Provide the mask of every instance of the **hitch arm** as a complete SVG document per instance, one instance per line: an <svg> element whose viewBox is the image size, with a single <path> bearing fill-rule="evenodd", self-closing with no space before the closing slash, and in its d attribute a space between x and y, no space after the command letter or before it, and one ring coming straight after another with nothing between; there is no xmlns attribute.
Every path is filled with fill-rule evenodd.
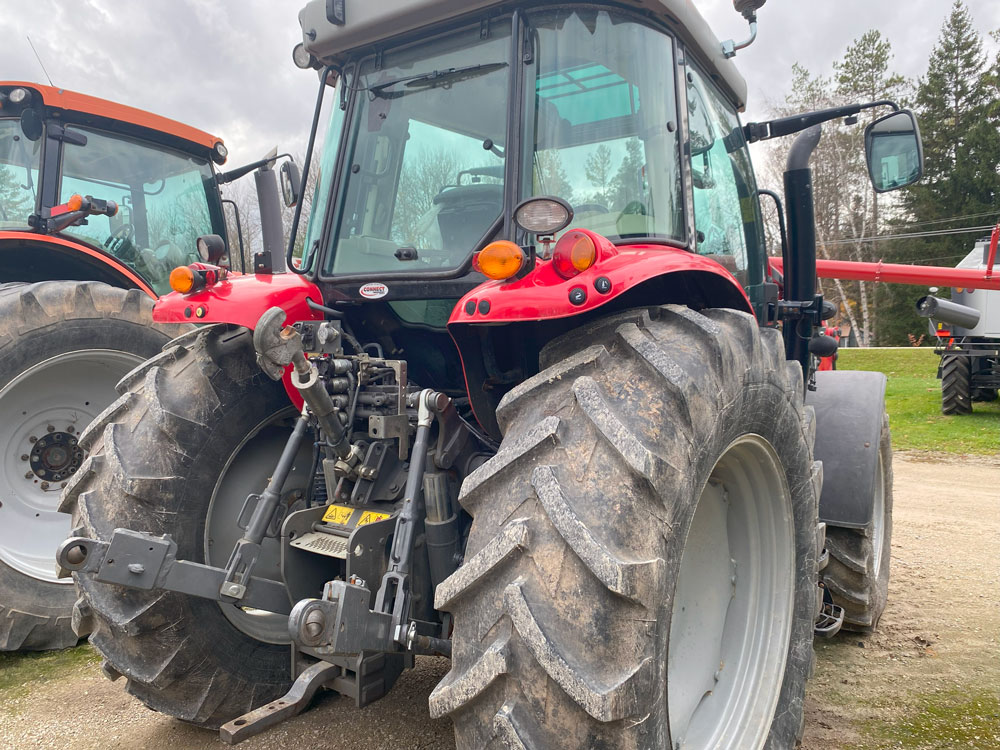
<svg viewBox="0 0 1000 750"><path fill-rule="evenodd" d="M219 593L227 575L225 570L176 558L177 544L168 536L160 536L123 529L116 529L109 543L83 537L72 537L61 543L56 555L60 577L68 577L71 572L90 572L95 581L145 590L168 590L228 603L236 603L234 599ZM262 578L252 577L247 580L245 593L239 605L282 614L291 612L291 601L283 583Z"/></svg>

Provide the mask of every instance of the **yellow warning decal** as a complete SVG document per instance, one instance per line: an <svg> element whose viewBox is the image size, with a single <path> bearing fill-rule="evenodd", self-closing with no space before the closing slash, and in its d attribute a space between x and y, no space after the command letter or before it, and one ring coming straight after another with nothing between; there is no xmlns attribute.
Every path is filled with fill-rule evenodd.
<svg viewBox="0 0 1000 750"><path fill-rule="evenodd" d="M346 526L348 526L351 518L357 509L345 506L335 505L329 505L322 518L323 522ZM371 511L363 511L355 526L361 526L390 518L390 514Z"/></svg>
<svg viewBox="0 0 1000 750"><path fill-rule="evenodd" d="M389 518L390 514L371 511L365 511L358 522L358 526L369 524Z"/></svg>
<svg viewBox="0 0 1000 750"><path fill-rule="evenodd" d="M330 505L325 512L322 518L323 522L331 523L341 525L347 525L355 509L350 507L335 505Z"/></svg>

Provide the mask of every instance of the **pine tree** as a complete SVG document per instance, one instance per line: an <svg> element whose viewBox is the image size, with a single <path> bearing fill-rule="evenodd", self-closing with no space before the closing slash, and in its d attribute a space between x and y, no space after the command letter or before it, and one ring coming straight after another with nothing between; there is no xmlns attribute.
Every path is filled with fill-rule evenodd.
<svg viewBox="0 0 1000 750"><path fill-rule="evenodd" d="M996 212L1000 186L997 167L1000 162L1000 137L997 130L1000 107L990 95L997 92L998 64L988 65L982 39L967 8L960 0L956 0L942 27L938 41L929 58L927 74L918 81L915 101L924 147L924 178L902 193L902 202L914 222L935 222L912 227L942 229L989 223L996 215L970 219L958 218ZM898 262L928 261L935 265L953 265L971 250L976 235L958 234L953 236L909 239L893 243L886 248L887 260ZM925 324L912 310L913 301L926 290L916 287L893 287L884 289L880 303L881 316L884 320L882 342L896 344L904 342L907 333L923 333Z"/></svg>

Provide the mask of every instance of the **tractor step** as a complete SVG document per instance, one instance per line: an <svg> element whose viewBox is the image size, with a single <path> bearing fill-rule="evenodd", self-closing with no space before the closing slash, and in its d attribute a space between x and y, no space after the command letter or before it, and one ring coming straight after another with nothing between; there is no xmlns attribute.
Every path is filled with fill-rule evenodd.
<svg viewBox="0 0 1000 750"><path fill-rule="evenodd" d="M823 597L822 607L814 625L814 637L831 638L839 633L844 623L845 613L844 609L834 603L828 589L821 585L820 589Z"/></svg>

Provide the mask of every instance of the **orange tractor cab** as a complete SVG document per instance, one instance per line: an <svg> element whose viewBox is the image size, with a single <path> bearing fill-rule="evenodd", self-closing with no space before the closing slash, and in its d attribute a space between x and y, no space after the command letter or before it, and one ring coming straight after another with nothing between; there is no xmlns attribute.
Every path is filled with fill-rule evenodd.
<svg viewBox="0 0 1000 750"><path fill-rule="evenodd" d="M223 255L230 253L219 185L251 170L217 173L228 152L220 138L170 119L91 96L28 82L0 82L0 650L57 648L77 642L70 626L74 587L56 579L50 552L69 529L67 519L57 513L59 492L84 464L86 453L77 442L80 431L114 399L116 382L184 328L154 323L151 313L155 296L169 290L168 275L175 266L201 260L194 241L201 235L218 235ZM278 190L273 171L268 170L274 199Z"/></svg>

